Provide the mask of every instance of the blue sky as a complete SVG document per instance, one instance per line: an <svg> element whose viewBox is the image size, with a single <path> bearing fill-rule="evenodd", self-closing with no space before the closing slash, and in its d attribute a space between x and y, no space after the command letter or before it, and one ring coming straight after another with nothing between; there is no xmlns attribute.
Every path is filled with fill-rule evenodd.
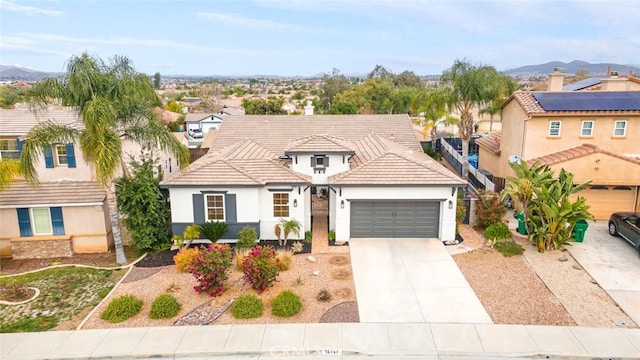
<svg viewBox="0 0 640 360"><path fill-rule="evenodd" d="M146 73L197 75L312 75L337 68L344 73L368 73L379 63L395 73L410 70L420 75L439 74L458 58L495 66L499 70L558 60L567 62L578 59L594 63L607 62L640 65L640 2L636 0L590 1L467 0L463 1L407 0L255 0L216 1L112 0L0 0L0 63L45 71L63 71L67 59L84 51L107 60L114 55L123 55L132 60L136 69Z"/></svg>

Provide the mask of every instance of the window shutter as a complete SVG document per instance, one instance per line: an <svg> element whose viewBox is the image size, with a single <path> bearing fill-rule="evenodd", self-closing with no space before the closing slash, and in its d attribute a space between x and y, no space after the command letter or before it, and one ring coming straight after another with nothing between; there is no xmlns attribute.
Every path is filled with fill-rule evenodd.
<svg viewBox="0 0 640 360"><path fill-rule="evenodd" d="M76 162L74 148L73 143L68 143L70 144L66 144L67 160L67 164L69 168L75 168L76 166Z"/></svg>
<svg viewBox="0 0 640 360"><path fill-rule="evenodd" d="M315 167L316 165L315 160L315 156L313 156L309 159L311 159L311 163L310 165L311 167Z"/></svg>
<svg viewBox="0 0 640 360"><path fill-rule="evenodd" d="M325 156L324 159L324 167L329 167L329 156Z"/></svg>
<svg viewBox="0 0 640 360"><path fill-rule="evenodd" d="M17 145L18 153L21 154L23 148L24 140L18 139L17 140Z"/></svg>
<svg viewBox="0 0 640 360"><path fill-rule="evenodd" d="M54 168L54 162L53 157L52 146L50 145L48 145L44 147L44 151L45 163L46 168Z"/></svg>
<svg viewBox="0 0 640 360"><path fill-rule="evenodd" d="M64 224L63 219L62 208L60 207L51 207L50 210L53 231L53 235L63 235L65 234L64 229Z"/></svg>
<svg viewBox="0 0 640 360"><path fill-rule="evenodd" d="M32 233L30 220L29 209L27 208L17 208L18 221L20 233L20 237L28 237L32 236Z"/></svg>
<svg viewBox="0 0 640 360"><path fill-rule="evenodd" d="M205 217L204 198L203 194L193 194L192 197L193 205L194 223L199 224L203 224L205 221Z"/></svg>
<svg viewBox="0 0 640 360"><path fill-rule="evenodd" d="M225 222L228 223L237 223L237 213L236 198L236 194L225 194Z"/></svg>

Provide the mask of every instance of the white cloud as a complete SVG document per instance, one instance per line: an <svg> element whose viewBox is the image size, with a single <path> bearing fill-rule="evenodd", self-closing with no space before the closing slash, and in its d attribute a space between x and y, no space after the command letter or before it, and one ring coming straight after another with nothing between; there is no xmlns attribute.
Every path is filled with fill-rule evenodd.
<svg viewBox="0 0 640 360"><path fill-rule="evenodd" d="M4 0L0 0L0 9L5 11L18 12L23 13L29 16L45 15L46 16L59 16L63 14L63 12L56 10L52 10L31 6L26 6L17 4L11 1Z"/></svg>
<svg viewBox="0 0 640 360"><path fill-rule="evenodd" d="M195 15L204 19L217 21L228 26L245 28L260 29L289 29L288 25L282 23L266 20L248 18L237 14L227 14L207 12L199 12Z"/></svg>

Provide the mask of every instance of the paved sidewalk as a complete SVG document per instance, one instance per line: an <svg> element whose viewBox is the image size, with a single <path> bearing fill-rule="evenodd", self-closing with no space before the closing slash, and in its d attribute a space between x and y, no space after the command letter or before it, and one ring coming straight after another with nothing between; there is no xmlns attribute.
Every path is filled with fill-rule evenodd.
<svg viewBox="0 0 640 360"><path fill-rule="evenodd" d="M251 358L268 359L287 357L299 359L322 356L327 359L350 359L368 356L389 359L495 359L518 357L534 359L545 358L595 358L637 359L640 354L640 329L612 329L565 327L477 324L355 323L317 324L221 325L182 327L132 328L65 331L54 331L43 333L0 334L0 358L8 360L49 359L83 359L178 358L202 359L218 356L229 359Z"/></svg>
<svg viewBox="0 0 640 360"><path fill-rule="evenodd" d="M351 262L358 303L360 322L463 323L492 323L491 319L471 287L439 239L397 239L378 238L374 239L350 239Z"/></svg>

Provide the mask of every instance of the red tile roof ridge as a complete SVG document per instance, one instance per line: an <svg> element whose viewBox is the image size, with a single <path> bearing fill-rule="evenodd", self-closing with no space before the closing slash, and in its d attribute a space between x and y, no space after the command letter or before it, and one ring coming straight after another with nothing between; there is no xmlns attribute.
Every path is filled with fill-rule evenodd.
<svg viewBox="0 0 640 360"><path fill-rule="evenodd" d="M586 143L578 146L542 156L533 159L527 160L527 163L532 164L536 162L540 162L548 165L552 165L582 157L596 153L601 153L640 165L640 159L635 158L617 153L606 149L601 148L594 144Z"/></svg>

